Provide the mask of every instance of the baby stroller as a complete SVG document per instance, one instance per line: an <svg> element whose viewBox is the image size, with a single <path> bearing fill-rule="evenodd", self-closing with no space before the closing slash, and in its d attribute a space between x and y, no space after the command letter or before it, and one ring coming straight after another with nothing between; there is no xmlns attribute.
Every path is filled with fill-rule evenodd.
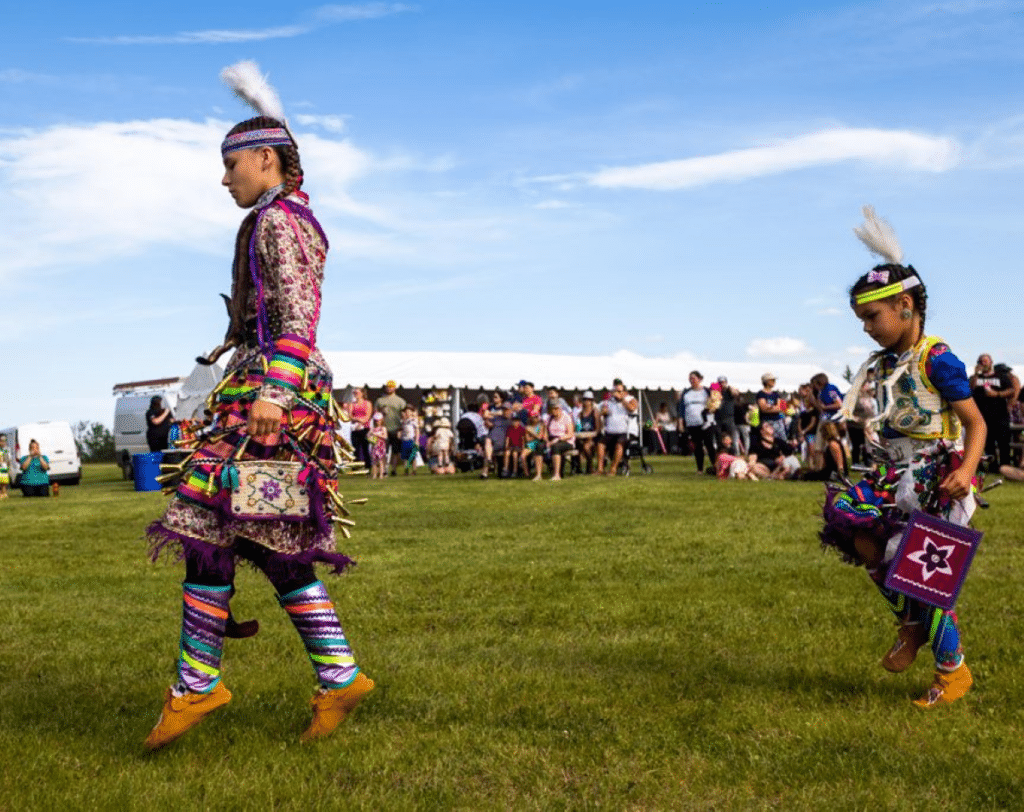
<svg viewBox="0 0 1024 812"><path fill-rule="evenodd" d="M632 460L639 460L640 472L647 474L653 474L653 468L645 461L643 446L641 439L640 423L638 414L631 414L628 419L626 443L618 474L629 476L632 469L631 464Z"/></svg>
<svg viewBox="0 0 1024 812"><path fill-rule="evenodd" d="M476 428L468 418L462 417L456 425L456 432L458 440L458 449L454 456L453 462L459 471L464 473L482 468L484 463L484 457L477 447Z"/></svg>

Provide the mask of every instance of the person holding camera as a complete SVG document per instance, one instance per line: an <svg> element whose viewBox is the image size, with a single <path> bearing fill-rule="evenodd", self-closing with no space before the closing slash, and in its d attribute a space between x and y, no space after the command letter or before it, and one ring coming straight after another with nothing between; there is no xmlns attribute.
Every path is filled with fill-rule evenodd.
<svg viewBox="0 0 1024 812"><path fill-rule="evenodd" d="M25 497L36 496L49 496L50 490L50 482L49 473L50 465L48 457L41 454L38 442L33 438L29 443L29 454L20 458L19 463L22 472L20 480L20 486Z"/></svg>

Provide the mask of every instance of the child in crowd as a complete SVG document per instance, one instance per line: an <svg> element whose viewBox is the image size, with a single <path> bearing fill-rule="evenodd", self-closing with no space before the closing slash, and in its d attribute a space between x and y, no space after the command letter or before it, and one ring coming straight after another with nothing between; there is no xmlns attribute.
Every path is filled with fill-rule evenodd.
<svg viewBox="0 0 1024 812"><path fill-rule="evenodd" d="M925 709L956 701L968 691L974 679L964 661L957 614L921 602L885 586L885 579L903 530L912 510L920 510L965 527L976 506L972 481L984 449L985 423L974 402L964 365L939 338L925 334L927 294L919 274L911 265L903 266L903 253L891 227L865 206L866 223L854 231L867 247L886 261L858 279L850 291L850 303L865 332L883 349L872 354L851 383L840 413L849 420L870 369L877 371L879 416L870 421L880 429L877 465L858 485L838 492L830 489L824 510L825 526L821 533L823 547L835 547L846 562L863 566L897 619L898 638L882 660L882 667L897 674L910 666L922 645L930 644L936 666L932 687L914 704Z"/></svg>
<svg viewBox="0 0 1024 812"><path fill-rule="evenodd" d="M420 424L418 416L413 406L408 405L401 411L401 425L400 429L401 447L400 451L401 457L404 462L404 472L407 476L411 471L415 476L415 466L419 452L418 441Z"/></svg>
<svg viewBox="0 0 1024 812"><path fill-rule="evenodd" d="M371 467L371 479L384 479L387 475L388 445L388 434L384 422L384 415L380 412L375 412L372 416L370 429L368 435L368 443L370 447Z"/></svg>
<svg viewBox="0 0 1024 812"><path fill-rule="evenodd" d="M523 423L522 412L517 410L513 412L512 421L506 436L506 443L503 455L503 476L507 478L517 476L520 470L520 462L523 456L526 440L526 429Z"/></svg>
<svg viewBox="0 0 1024 812"><path fill-rule="evenodd" d="M451 429L450 421L446 417L442 417L436 424L433 435L434 441L434 449L437 459L437 466L441 469L447 469L452 463L451 456L452 444L454 440L454 433Z"/></svg>

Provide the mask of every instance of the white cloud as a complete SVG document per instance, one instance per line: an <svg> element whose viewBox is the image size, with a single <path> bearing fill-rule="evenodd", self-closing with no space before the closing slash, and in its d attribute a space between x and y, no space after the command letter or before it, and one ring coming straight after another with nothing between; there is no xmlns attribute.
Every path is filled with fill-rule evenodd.
<svg viewBox="0 0 1024 812"><path fill-rule="evenodd" d="M294 118L297 123L309 127L319 127L331 133L340 133L344 131L346 126L344 116L336 115L326 115L298 114Z"/></svg>
<svg viewBox="0 0 1024 812"><path fill-rule="evenodd" d="M232 44L296 37L338 23L379 18L413 10L414 7L398 3L375 2L358 5L329 5L316 8L303 22L260 29L212 29L163 35L123 35L89 38L65 38L72 42L107 45Z"/></svg>
<svg viewBox="0 0 1024 812"><path fill-rule="evenodd" d="M588 182L592 185L605 188L636 188L658 190L682 189L722 182L735 182L784 173L790 171L851 161L918 171L941 172L954 168L960 159L960 147L955 139L906 131L850 128L835 128L780 141L774 144L707 156L632 166L607 168L590 175Z"/></svg>
<svg viewBox="0 0 1024 812"><path fill-rule="evenodd" d="M845 349L847 355L864 359L873 351L873 349L856 345L854 346L850 346Z"/></svg>
<svg viewBox="0 0 1024 812"><path fill-rule="evenodd" d="M548 199L534 204L533 208L544 210L564 209L571 207L572 204L562 200Z"/></svg>
<svg viewBox="0 0 1024 812"><path fill-rule="evenodd" d="M812 350L803 340L789 337L754 338L746 347L746 354L751 357L763 358L776 357L788 357L802 355L808 353Z"/></svg>
<svg viewBox="0 0 1024 812"><path fill-rule="evenodd" d="M137 255L157 245L220 253L241 219L241 212L225 202L225 193L219 183L223 171L219 159L219 144L230 125L220 121L196 122L168 119L54 127L42 130L0 131L0 194L10 202L0 223L0 252L5 257L0 272L4 276L34 269L61 268ZM349 216L380 222L383 213L353 201L347 190L354 180L370 170L372 159L346 141L331 141L312 134L301 137L305 168L315 172L327 206Z"/></svg>

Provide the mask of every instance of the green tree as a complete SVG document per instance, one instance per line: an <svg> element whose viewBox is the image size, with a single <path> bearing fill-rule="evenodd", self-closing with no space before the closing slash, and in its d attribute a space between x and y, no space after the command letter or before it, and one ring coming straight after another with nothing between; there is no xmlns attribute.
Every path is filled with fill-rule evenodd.
<svg viewBox="0 0 1024 812"><path fill-rule="evenodd" d="M79 421L72 428L83 462L115 462L114 436L102 423L96 422Z"/></svg>

